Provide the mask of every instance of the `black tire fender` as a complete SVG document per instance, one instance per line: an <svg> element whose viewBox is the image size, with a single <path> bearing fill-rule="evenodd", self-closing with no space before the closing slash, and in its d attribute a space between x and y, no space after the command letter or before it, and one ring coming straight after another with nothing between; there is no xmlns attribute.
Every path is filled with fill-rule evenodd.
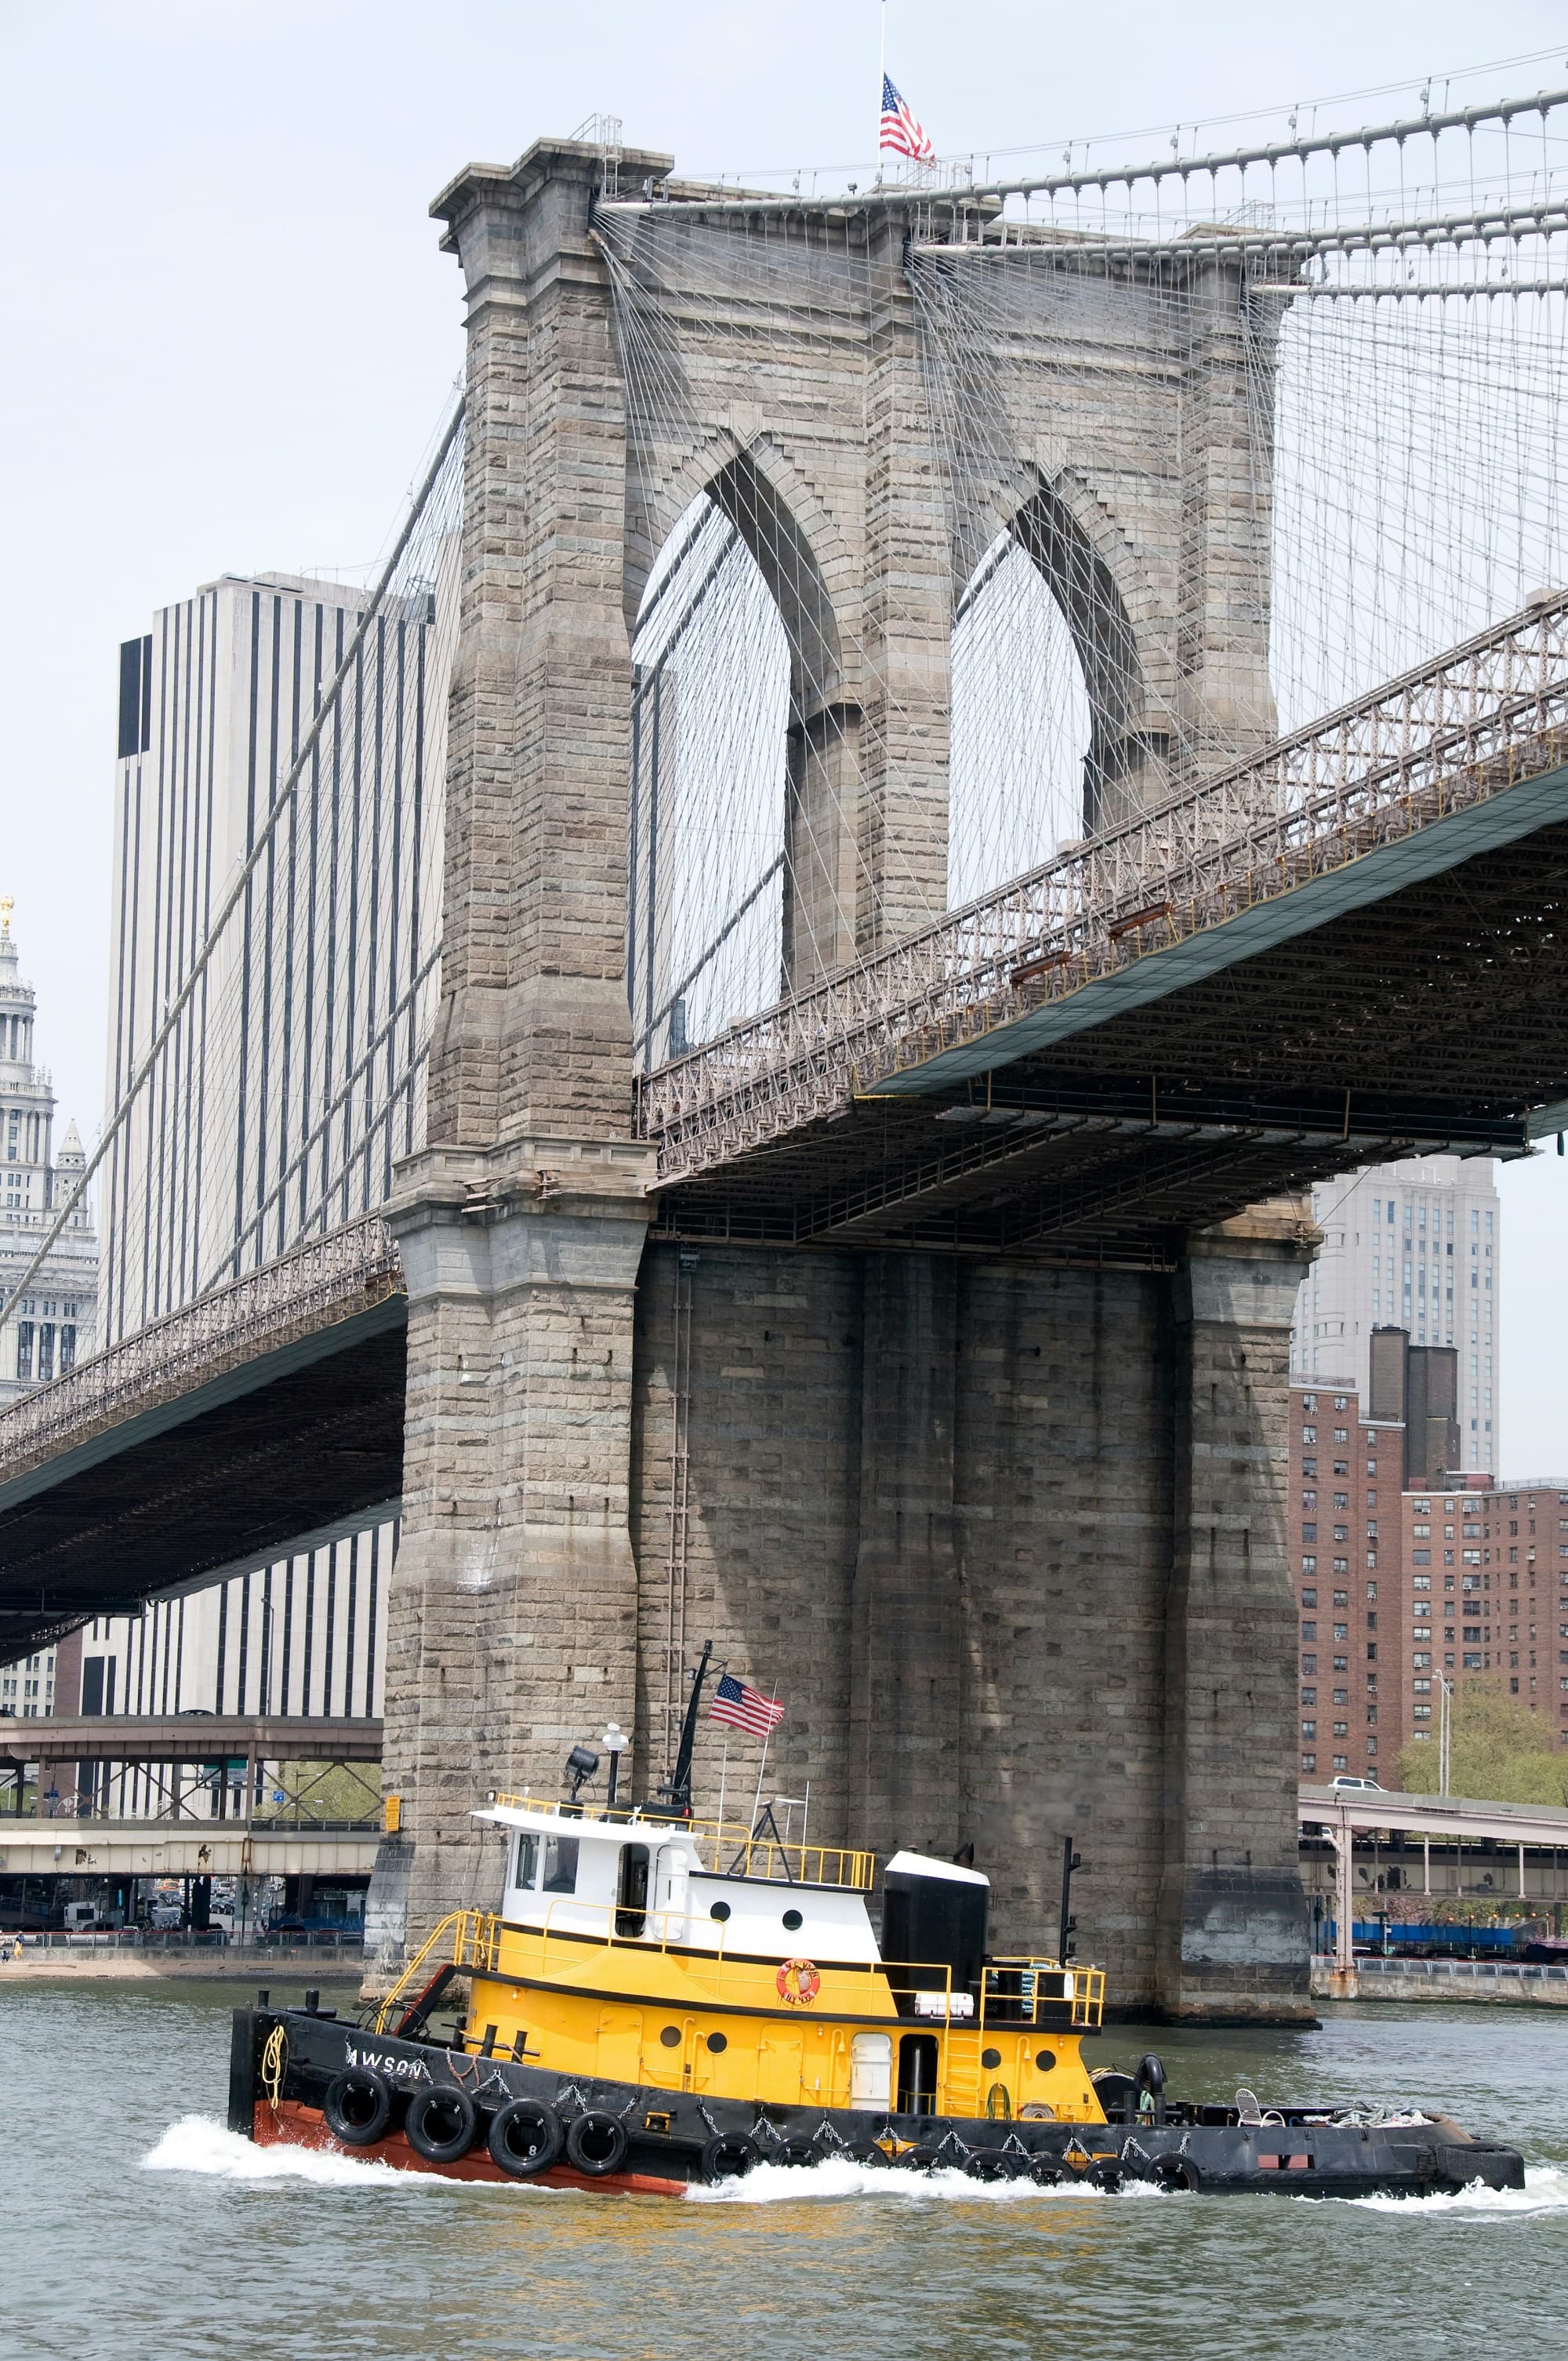
<svg viewBox="0 0 1568 2361"><path fill-rule="evenodd" d="M893 2160L884 2148L872 2141L860 2141L848 2144L840 2152L848 2160L873 2169L887 2169Z"/></svg>
<svg viewBox="0 0 1568 2361"><path fill-rule="evenodd" d="M339 2072L329 2085L323 2104L323 2118L334 2137L344 2145L356 2147L371 2145L384 2137L391 2120L393 2102L389 2082L378 2070L368 2067L353 2067Z"/></svg>
<svg viewBox="0 0 1568 2361"><path fill-rule="evenodd" d="M624 2163L629 2143L625 2125L616 2117L604 2111L590 2109L574 2119L565 2133L565 2156L574 2169L588 2177L597 2178L613 2173Z"/></svg>
<svg viewBox="0 0 1568 2361"><path fill-rule="evenodd" d="M701 2176L704 2181L714 2184L729 2180L743 2178L764 2160L755 2141L744 2133L716 2134L705 2144L701 2158Z"/></svg>
<svg viewBox="0 0 1568 2361"><path fill-rule="evenodd" d="M473 2147L477 2130L477 2110L466 2092L453 2086L438 2086L421 2089L410 2101L403 2128L410 2146L426 2161L442 2165L456 2161Z"/></svg>
<svg viewBox="0 0 1568 2361"><path fill-rule="evenodd" d="M1180 2155L1168 2155L1158 2158L1154 2166L1151 2177L1159 2187L1168 2191L1195 2193L1201 2188L1201 2176L1190 2158Z"/></svg>
<svg viewBox="0 0 1568 2361"><path fill-rule="evenodd" d="M529 2178L548 2169L560 2157L564 2142L563 2128L555 2110L545 2101L528 2098L512 2098L496 2111L489 2123L487 2141L489 2156L501 2170L515 2178ZM519 2136L528 2144L521 2147L517 2144Z"/></svg>
<svg viewBox="0 0 1568 2361"><path fill-rule="evenodd" d="M1030 2179L1036 2187L1046 2188L1060 2186L1066 2178L1065 2167L1055 2157L1036 2156L1031 2159L1028 2169Z"/></svg>
<svg viewBox="0 0 1568 2361"><path fill-rule="evenodd" d="M973 2150L965 2162L964 2169L968 2176L986 2183L1014 2178L1014 2163L1011 2158L995 2149L981 2149Z"/></svg>

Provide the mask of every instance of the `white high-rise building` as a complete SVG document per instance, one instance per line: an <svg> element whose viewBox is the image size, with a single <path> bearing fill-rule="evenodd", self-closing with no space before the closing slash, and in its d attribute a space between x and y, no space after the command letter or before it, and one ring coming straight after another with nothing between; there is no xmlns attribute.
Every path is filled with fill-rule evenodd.
<svg viewBox="0 0 1568 2361"><path fill-rule="evenodd" d="M1452 1345L1458 1354L1458 1419L1464 1467L1497 1476L1500 1464L1500 1207L1492 1159L1434 1155L1370 1168L1313 1190L1313 1217L1323 1235L1323 1246L1300 1288L1292 1338L1292 1375L1336 1380L1368 1400L1368 1341L1374 1327L1401 1327L1415 1345Z"/></svg>
<svg viewBox="0 0 1568 2361"><path fill-rule="evenodd" d="M154 1088L143 1090L104 1159L103 1308L110 1341L385 1202L397 1159L423 1145L422 1063L411 1053L437 996L449 628L437 628L435 583L383 605L270 835L267 828L365 610L362 594L325 581L265 573L221 578L155 615L150 633L122 645L115 828L108 1084L111 1109L122 1099L168 1009L212 945ZM102 1619L82 1632L82 1710L356 1716L380 1713L387 1596L397 1531L389 1522L148 1609L139 1617ZM107 1783L131 1810L157 1807L153 1788L137 1772ZM267 837L236 914L214 938L215 922L245 863Z"/></svg>

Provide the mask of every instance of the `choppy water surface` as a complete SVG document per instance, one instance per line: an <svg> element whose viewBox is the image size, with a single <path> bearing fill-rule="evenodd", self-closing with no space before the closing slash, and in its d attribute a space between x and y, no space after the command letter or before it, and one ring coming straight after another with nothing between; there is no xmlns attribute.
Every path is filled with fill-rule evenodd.
<svg viewBox="0 0 1568 2361"><path fill-rule="evenodd" d="M1159 2048L1178 2091L1218 2100L1247 2080L1267 2099L1441 2102L1460 2122L1517 2139L1531 2167L1526 2191L1414 2202L1091 2195L867 2173L847 2165L759 2172L744 2184L682 2202L450 2184L342 2158L258 2150L222 2129L232 1988L0 1985L0 2357L158 2361L684 2361L709 2354L736 2361L1060 2356L1075 2361L1391 2361L1476 2349L1561 2349L1568 2311L1568 2013L1340 2009L1319 2035L1196 2035L1113 2027L1095 2048L1095 2063L1131 2065L1145 2046Z"/></svg>

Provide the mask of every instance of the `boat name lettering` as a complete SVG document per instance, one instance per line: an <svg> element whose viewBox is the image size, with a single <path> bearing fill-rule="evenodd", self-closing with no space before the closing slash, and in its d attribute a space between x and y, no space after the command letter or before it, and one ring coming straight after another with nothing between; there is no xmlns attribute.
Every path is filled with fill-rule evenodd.
<svg viewBox="0 0 1568 2361"><path fill-rule="evenodd" d="M346 2065L370 2068L407 2079L431 2080L428 2067L422 2060L389 2055L348 2046L345 2049Z"/></svg>

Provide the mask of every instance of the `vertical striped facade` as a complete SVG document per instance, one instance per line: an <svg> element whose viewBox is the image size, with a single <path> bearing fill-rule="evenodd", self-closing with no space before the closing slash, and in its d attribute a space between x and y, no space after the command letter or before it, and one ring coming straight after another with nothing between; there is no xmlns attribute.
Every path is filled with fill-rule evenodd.
<svg viewBox="0 0 1568 2361"><path fill-rule="evenodd" d="M397 1160L424 1145L424 1047L437 998L449 631L438 630L435 579L384 600L354 655L366 599L335 584L273 574L219 579L155 616L151 632L121 647L107 1082L112 1109L131 1094L166 1016L210 945L205 971L136 1096L104 1165L101 1335L110 1344L310 1236L329 1231L387 1201ZM82 1632L82 1711L378 1716L385 1654L386 1600L398 1528L386 1523ZM126 1770L121 1808L157 1809L156 1787ZM323 722L291 792L287 784L323 708ZM225 920L224 912L257 848L256 864Z"/></svg>
<svg viewBox="0 0 1568 2361"><path fill-rule="evenodd" d="M108 1093L116 1106L137 1077L159 1027L192 970L248 857L265 835L264 851L188 1005L110 1151L104 1180L103 1336L111 1343L227 1279L386 1201L395 1160L423 1144L423 1042L437 992L446 663L436 655L435 588L384 604L271 834L266 825L362 616L363 601L335 585L270 575L219 580L157 615L151 633L123 647L115 825Z"/></svg>

